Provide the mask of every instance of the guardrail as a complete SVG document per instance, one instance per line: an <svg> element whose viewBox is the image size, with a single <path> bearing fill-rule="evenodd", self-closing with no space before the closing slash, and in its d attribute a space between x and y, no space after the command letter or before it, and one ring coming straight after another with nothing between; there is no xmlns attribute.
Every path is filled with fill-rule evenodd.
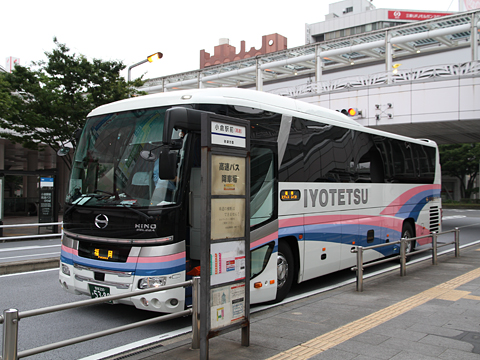
<svg viewBox="0 0 480 360"><path fill-rule="evenodd" d="M0 235L2 234L2 229L7 228L35 227L33 226L39 227L52 226L60 226L61 230L60 232L53 232L49 234L40 234L34 235L36 234L17 236L12 236L6 237L0 236L0 240L4 242L8 240L19 240L41 238L62 237L63 233L63 222L53 222L49 223L42 223L26 224L4 225L0 225Z"/></svg>
<svg viewBox="0 0 480 360"><path fill-rule="evenodd" d="M408 256L428 251L432 251L432 264L437 266L438 256L437 258L438 248L449 245L455 244L455 257L460 257L460 248L459 244L460 238L460 232L459 228L454 228L456 229L445 231L440 233L434 232L428 235L425 235L413 238L403 238L398 241L366 247L358 246L351 250L351 252L356 254L357 265L350 270L356 271L356 291L363 292L363 272L365 268L398 259L400 260L400 276L406 276L406 260ZM396 256L390 257L375 261L369 262L365 264L363 262L363 255L364 251L381 248L382 247L395 245L396 244L400 244L400 254ZM426 238L432 238L432 247L419 250L414 252L406 253L406 245L408 241L415 241L419 239L423 239ZM438 236L454 232L454 241L438 245L437 240Z"/></svg>
<svg viewBox="0 0 480 360"><path fill-rule="evenodd" d="M189 315L192 315L192 349L198 349L200 341L199 328L199 303L200 277L196 277L190 280L176 284L118 295L111 295L99 298L79 301L71 303L31 310L23 311L19 311L16 309L10 309L4 310L3 315L0 315L0 324L3 324L3 337L2 360L15 360L63 347L105 336L147 325ZM86 306L102 303L114 300L182 287L188 287L192 285L192 308L173 314L158 316L154 318L105 330L31 349L18 352L18 326L20 319Z"/></svg>

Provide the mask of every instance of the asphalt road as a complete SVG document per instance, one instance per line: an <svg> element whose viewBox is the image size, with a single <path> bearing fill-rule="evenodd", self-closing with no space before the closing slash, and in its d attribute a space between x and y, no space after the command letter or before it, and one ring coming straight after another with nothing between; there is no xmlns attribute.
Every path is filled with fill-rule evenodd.
<svg viewBox="0 0 480 360"><path fill-rule="evenodd" d="M122 325L151 318L158 314L138 310L130 306L102 304L24 319L19 322L19 351ZM11 308L15 308L21 311L77 301L87 297L71 295L62 290L58 282L58 269L40 271L0 276L0 310ZM134 342L143 340L191 326L191 318L186 317L144 327L66 347L30 357L28 359L77 359L122 346ZM461 231L461 245L480 240L480 210L444 210L443 231L459 227ZM38 240L33 242L27 241L0 244L0 254L1 262L8 258L44 256L50 257L51 253L59 252L59 242L55 240ZM355 273L346 270L297 285L292 292L292 296L299 296L346 281L353 281ZM399 266L394 261L367 270L366 274L385 268ZM453 234L448 238L439 237L439 243L451 241ZM0 333L3 338L3 328Z"/></svg>

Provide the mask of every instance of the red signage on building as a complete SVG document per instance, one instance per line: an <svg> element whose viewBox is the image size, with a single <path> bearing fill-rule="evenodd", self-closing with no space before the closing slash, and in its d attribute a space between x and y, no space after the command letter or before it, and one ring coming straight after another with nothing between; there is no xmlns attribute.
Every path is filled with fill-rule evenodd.
<svg viewBox="0 0 480 360"><path fill-rule="evenodd" d="M396 10L389 10L388 13L388 19L409 20L425 20L443 16L450 15L453 13L443 13L421 12L404 11Z"/></svg>

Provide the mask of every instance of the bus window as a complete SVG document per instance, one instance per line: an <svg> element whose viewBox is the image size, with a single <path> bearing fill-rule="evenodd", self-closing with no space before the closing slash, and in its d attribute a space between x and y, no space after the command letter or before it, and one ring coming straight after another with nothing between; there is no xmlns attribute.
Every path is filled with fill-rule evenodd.
<svg viewBox="0 0 480 360"><path fill-rule="evenodd" d="M274 194L275 186L274 152L269 148L257 147L253 147L251 151L251 180L250 203L250 212L251 216L250 225L252 227L263 222L271 219L274 215L275 198Z"/></svg>
<svg viewBox="0 0 480 360"><path fill-rule="evenodd" d="M274 247L274 243L273 241L269 243L262 246L251 251L251 279L252 279L261 273L266 267L269 260Z"/></svg>

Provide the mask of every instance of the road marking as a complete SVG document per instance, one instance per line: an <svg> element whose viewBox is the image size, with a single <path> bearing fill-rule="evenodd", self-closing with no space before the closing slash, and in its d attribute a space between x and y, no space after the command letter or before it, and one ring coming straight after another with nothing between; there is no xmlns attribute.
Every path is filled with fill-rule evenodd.
<svg viewBox="0 0 480 360"><path fill-rule="evenodd" d="M27 250L40 249L54 247L61 247L61 244L56 244L58 245L51 245L39 246L41 245L34 246L30 246L18 247L12 248L0 249L0 252L17 251Z"/></svg>
<svg viewBox="0 0 480 360"><path fill-rule="evenodd" d="M30 271L26 272L16 273L10 274L0 275L0 278L7 277L20 276L34 274L44 272L54 271L58 272L59 270L58 266L57 268L47 269Z"/></svg>
<svg viewBox="0 0 480 360"><path fill-rule="evenodd" d="M442 221L454 219L465 218L468 216L462 215L453 215L451 216L446 216L442 217Z"/></svg>
<svg viewBox="0 0 480 360"><path fill-rule="evenodd" d="M47 253L37 254L25 255L9 257L1 257L0 260L5 260L18 258L33 257L38 256L36 257L41 256L41 257L47 255L60 255L60 252L57 252L53 253ZM39 258L40 261L43 258ZM1 266L1 262L0 264Z"/></svg>
<svg viewBox="0 0 480 360"><path fill-rule="evenodd" d="M329 332L270 358L267 360L304 360L319 354L371 329L396 317L435 298L455 301L461 298L480 299L480 297L470 297L469 292L455 290L456 288L477 278L480 277L480 267L465 274L429 289L374 313Z"/></svg>

